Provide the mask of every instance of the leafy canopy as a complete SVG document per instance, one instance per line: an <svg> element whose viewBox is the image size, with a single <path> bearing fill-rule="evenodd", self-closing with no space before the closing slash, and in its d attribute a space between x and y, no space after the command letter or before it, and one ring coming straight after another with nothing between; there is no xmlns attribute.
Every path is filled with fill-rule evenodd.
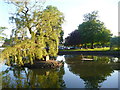
<svg viewBox="0 0 120 90"><path fill-rule="evenodd" d="M91 48L93 49L94 47L94 45L93 47L94 43L99 43L104 44L109 42L111 37L111 33L110 30L109 30L105 27L104 23L99 20L98 17L98 11L93 11L93 12L85 14L84 17L84 22L78 26L78 29L72 32L66 39L66 44L71 45L87 44L91 43Z"/></svg>
<svg viewBox="0 0 120 90"><path fill-rule="evenodd" d="M13 34L10 36L13 38L13 42L12 47L10 47L3 51L4 54L6 54L5 58L9 59L8 61L10 66L13 61L13 63L17 63L19 65L24 65L25 63L29 63L33 64L34 63L33 60L45 60L45 57L48 56L56 56L58 52L58 48L60 36L60 34L62 30L62 26L61 26L64 21L64 17L62 12L60 12L56 7L49 5L51 6L47 6L44 10L43 7L43 2L37 1L33 3L29 2L16 2L12 1L11 4L13 4L17 7L16 11L12 17L10 17L10 19L15 25L15 27L12 32ZM27 34L27 32L30 33L31 37L32 38L26 38ZM12 59L9 58L9 56L12 56ZM30 59L27 59L28 58Z"/></svg>

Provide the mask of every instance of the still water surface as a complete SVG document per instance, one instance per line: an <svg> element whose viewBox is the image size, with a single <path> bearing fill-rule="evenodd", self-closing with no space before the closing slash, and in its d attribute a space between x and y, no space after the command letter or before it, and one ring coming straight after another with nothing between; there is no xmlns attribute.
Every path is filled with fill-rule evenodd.
<svg viewBox="0 0 120 90"><path fill-rule="evenodd" d="M118 88L118 74L120 69L117 64L120 60L120 59L116 57L96 56L82 56L82 57L86 58L93 59L93 61L83 61L81 60L81 55L61 55L63 56L58 56L57 59L58 61L62 60L64 61L64 65L60 68L56 69L49 69L51 70L45 69L35 69L21 68L9 67L5 65L2 66L2 71L1 69L2 75L2 88Z"/></svg>

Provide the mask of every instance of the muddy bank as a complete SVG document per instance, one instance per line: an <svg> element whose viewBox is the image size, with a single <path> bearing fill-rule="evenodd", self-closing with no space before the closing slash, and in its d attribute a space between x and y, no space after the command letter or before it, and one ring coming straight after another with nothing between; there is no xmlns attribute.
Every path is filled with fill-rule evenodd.
<svg viewBox="0 0 120 90"><path fill-rule="evenodd" d="M22 67L35 68L57 68L63 65L63 62L61 61L62 62L53 60L43 61L36 61L38 60L34 61L34 64L30 65L32 64L26 64Z"/></svg>
<svg viewBox="0 0 120 90"><path fill-rule="evenodd" d="M109 56L120 57L120 51L59 51L58 55L82 55L80 54L85 55L94 55L105 56Z"/></svg>

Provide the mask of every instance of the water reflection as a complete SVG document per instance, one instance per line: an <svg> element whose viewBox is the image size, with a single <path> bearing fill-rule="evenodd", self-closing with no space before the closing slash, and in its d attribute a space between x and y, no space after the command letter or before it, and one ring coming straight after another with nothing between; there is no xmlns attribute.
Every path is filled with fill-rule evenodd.
<svg viewBox="0 0 120 90"><path fill-rule="evenodd" d="M38 69L34 69L30 70L32 69L22 68L8 68L4 71L2 71L3 76L2 83L3 88L56 88L65 87L65 84L62 78L64 73L64 69L63 69L64 67L59 68L61 69L53 70Z"/></svg>
<svg viewBox="0 0 120 90"><path fill-rule="evenodd" d="M60 68L56 69L49 69L51 70L45 69L31 69L25 68L9 67L5 65L3 66L2 73L2 87L5 88L105 88L106 86L106 85L110 84L109 82L113 83L111 84L111 88L117 88L117 85L113 85L117 83L118 76L117 75L117 70L120 70L120 63L118 63L120 60L119 58L110 57L100 56L102 57L96 56L90 56L72 55L64 55L62 56L58 56L57 59L58 61L62 60L64 61L64 65ZM92 61L83 61L81 60L82 58L93 59ZM111 78L108 81L108 77L113 77ZM115 70L116 70L116 72L114 72Z"/></svg>
<svg viewBox="0 0 120 90"><path fill-rule="evenodd" d="M115 72L114 71L114 66L110 65L112 64L110 63L115 60L112 59L112 61L111 60L111 58L110 57L106 57L90 56L84 56L85 59L86 58L92 59L95 61L83 61L81 60L83 57L81 59L81 55L77 55L71 56L73 55L67 55L69 56L65 56L66 63L68 64L69 70L75 74L81 76L79 77L85 81L84 85L85 83L85 88L99 88L101 87L101 83L105 81L108 76L111 76L111 73Z"/></svg>

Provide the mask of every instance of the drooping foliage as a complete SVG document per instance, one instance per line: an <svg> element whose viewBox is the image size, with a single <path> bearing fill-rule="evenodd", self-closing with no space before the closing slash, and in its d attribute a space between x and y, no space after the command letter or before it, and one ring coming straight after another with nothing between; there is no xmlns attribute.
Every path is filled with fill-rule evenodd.
<svg viewBox="0 0 120 90"><path fill-rule="evenodd" d="M37 1L39 2L33 2L35 3L28 1L30 2L16 2L12 1L11 4L14 4L16 7L16 11L14 14L14 16L10 17L10 20L14 23L16 28L13 29L11 38L12 37L14 37L13 40L12 47L10 47L6 49L3 51L4 57L8 59L9 65L11 65L10 62L13 62L18 64L19 65L24 65L24 63L28 63L26 62L33 64L33 60L44 60L46 56L56 56L58 52L58 48L60 36L60 34L62 30L62 26L61 26L64 21L64 17L62 12L59 11L56 7L52 6L47 6L44 10L43 7L43 2ZM27 34L28 32L31 36L30 38L26 38Z"/></svg>

